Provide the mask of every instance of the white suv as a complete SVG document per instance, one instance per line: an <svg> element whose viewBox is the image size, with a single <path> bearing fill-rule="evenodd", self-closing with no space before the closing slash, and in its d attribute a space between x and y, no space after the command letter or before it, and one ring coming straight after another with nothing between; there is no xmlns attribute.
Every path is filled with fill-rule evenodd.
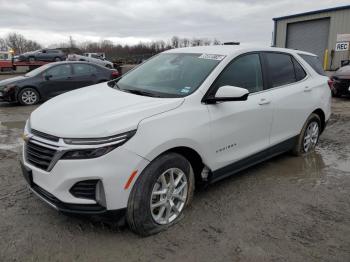
<svg viewBox="0 0 350 262"><path fill-rule="evenodd" d="M326 77L321 75L314 69L317 59L316 55L294 50L271 48L252 48L241 46L209 46L168 50L152 58L119 79L70 92L51 99L33 112L25 127L22 169L31 189L43 200L61 212L91 214L103 214L110 211L125 217L132 230L142 235L149 235L165 229L178 221L192 198L195 185L210 183L234 174L243 169L284 152L291 151L298 155L310 152L315 146L330 116L331 96Z"/></svg>

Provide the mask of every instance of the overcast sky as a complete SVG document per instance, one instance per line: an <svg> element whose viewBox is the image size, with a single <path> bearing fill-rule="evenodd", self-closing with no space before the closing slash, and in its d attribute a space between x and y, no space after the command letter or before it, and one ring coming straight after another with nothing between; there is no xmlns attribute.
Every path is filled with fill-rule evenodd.
<svg viewBox="0 0 350 262"><path fill-rule="evenodd" d="M66 42L70 35L78 41L109 39L116 43L127 44L134 44L140 41L148 41L162 39L168 39L174 35L191 38L195 37L202 38L216 38L222 41L234 41L270 45L273 28L272 18L292 14L349 4L349 0L256 0L156 0L150 1L140 0L29 0L0 0L0 37L14 31L22 34L27 38L37 41L45 46L60 42Z"/></svg>

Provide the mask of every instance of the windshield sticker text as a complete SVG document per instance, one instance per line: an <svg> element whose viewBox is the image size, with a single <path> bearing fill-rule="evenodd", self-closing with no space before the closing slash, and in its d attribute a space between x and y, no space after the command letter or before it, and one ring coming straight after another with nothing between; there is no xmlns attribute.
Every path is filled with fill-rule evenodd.
<svg viewBox="0 0 350 262"><path fill-rule="evenodd" d="M225 55L208 54L207 54L203 54L200 56L198 57L204 59L216 60L220 61L224 59L225 57Z"/></svg>

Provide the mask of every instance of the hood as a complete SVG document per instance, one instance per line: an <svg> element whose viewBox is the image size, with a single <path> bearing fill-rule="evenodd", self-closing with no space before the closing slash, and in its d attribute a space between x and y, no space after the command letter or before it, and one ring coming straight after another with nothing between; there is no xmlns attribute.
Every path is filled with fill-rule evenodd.
<svg viewBox="0 0 350 262"><path fill-rule="evenodd" d="M54 98L43 104L32 113L30 118L31 128L35 129L39 131L59 137L68 138L94 138L111 136L131 130L136 129L140 121L148 117L168 111L176 108L183 103L184 98L157 98L137 95L120 91L110 87L105 83L96 85L69 92Z"/></svg>
<svg viewBox="0 0 350 262"><path fill-rule="evenodd" d="M345 66L340 68L332 75L335 77L340 77L346 79L350 79L350 66Z"/></svg>
<svg viewBox="0 0 350 262"><path fill-rule="evenodd" d="M25 76L18 76L16 77L15 77L7 79L0 81L0 89L3 89L5 85L16 83L21 82L27 79Z"/></svg>

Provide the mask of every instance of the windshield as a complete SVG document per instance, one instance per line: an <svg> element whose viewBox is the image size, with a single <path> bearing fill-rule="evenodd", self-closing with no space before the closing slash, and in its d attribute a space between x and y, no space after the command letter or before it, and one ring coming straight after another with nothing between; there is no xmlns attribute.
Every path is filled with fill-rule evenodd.
<svg viewBox="0 0 350 262"><path fill-rule="evenodd" d="M41 73L45 70L50 67L49 64L45 64L47 65L40 66L40 67L35 69L31 71L24 75L27 77L33 77Z"/></svg>
<svg viewBox="0 0 350 262"><path fill-rule="evenodd" d="M163 53L149 60L121 78L117 83L117 87L122 90L144 95L163 97L184 97L194 92L201 84L210 73L220 62L225 56L211 55L180 53Z"/></svg>

